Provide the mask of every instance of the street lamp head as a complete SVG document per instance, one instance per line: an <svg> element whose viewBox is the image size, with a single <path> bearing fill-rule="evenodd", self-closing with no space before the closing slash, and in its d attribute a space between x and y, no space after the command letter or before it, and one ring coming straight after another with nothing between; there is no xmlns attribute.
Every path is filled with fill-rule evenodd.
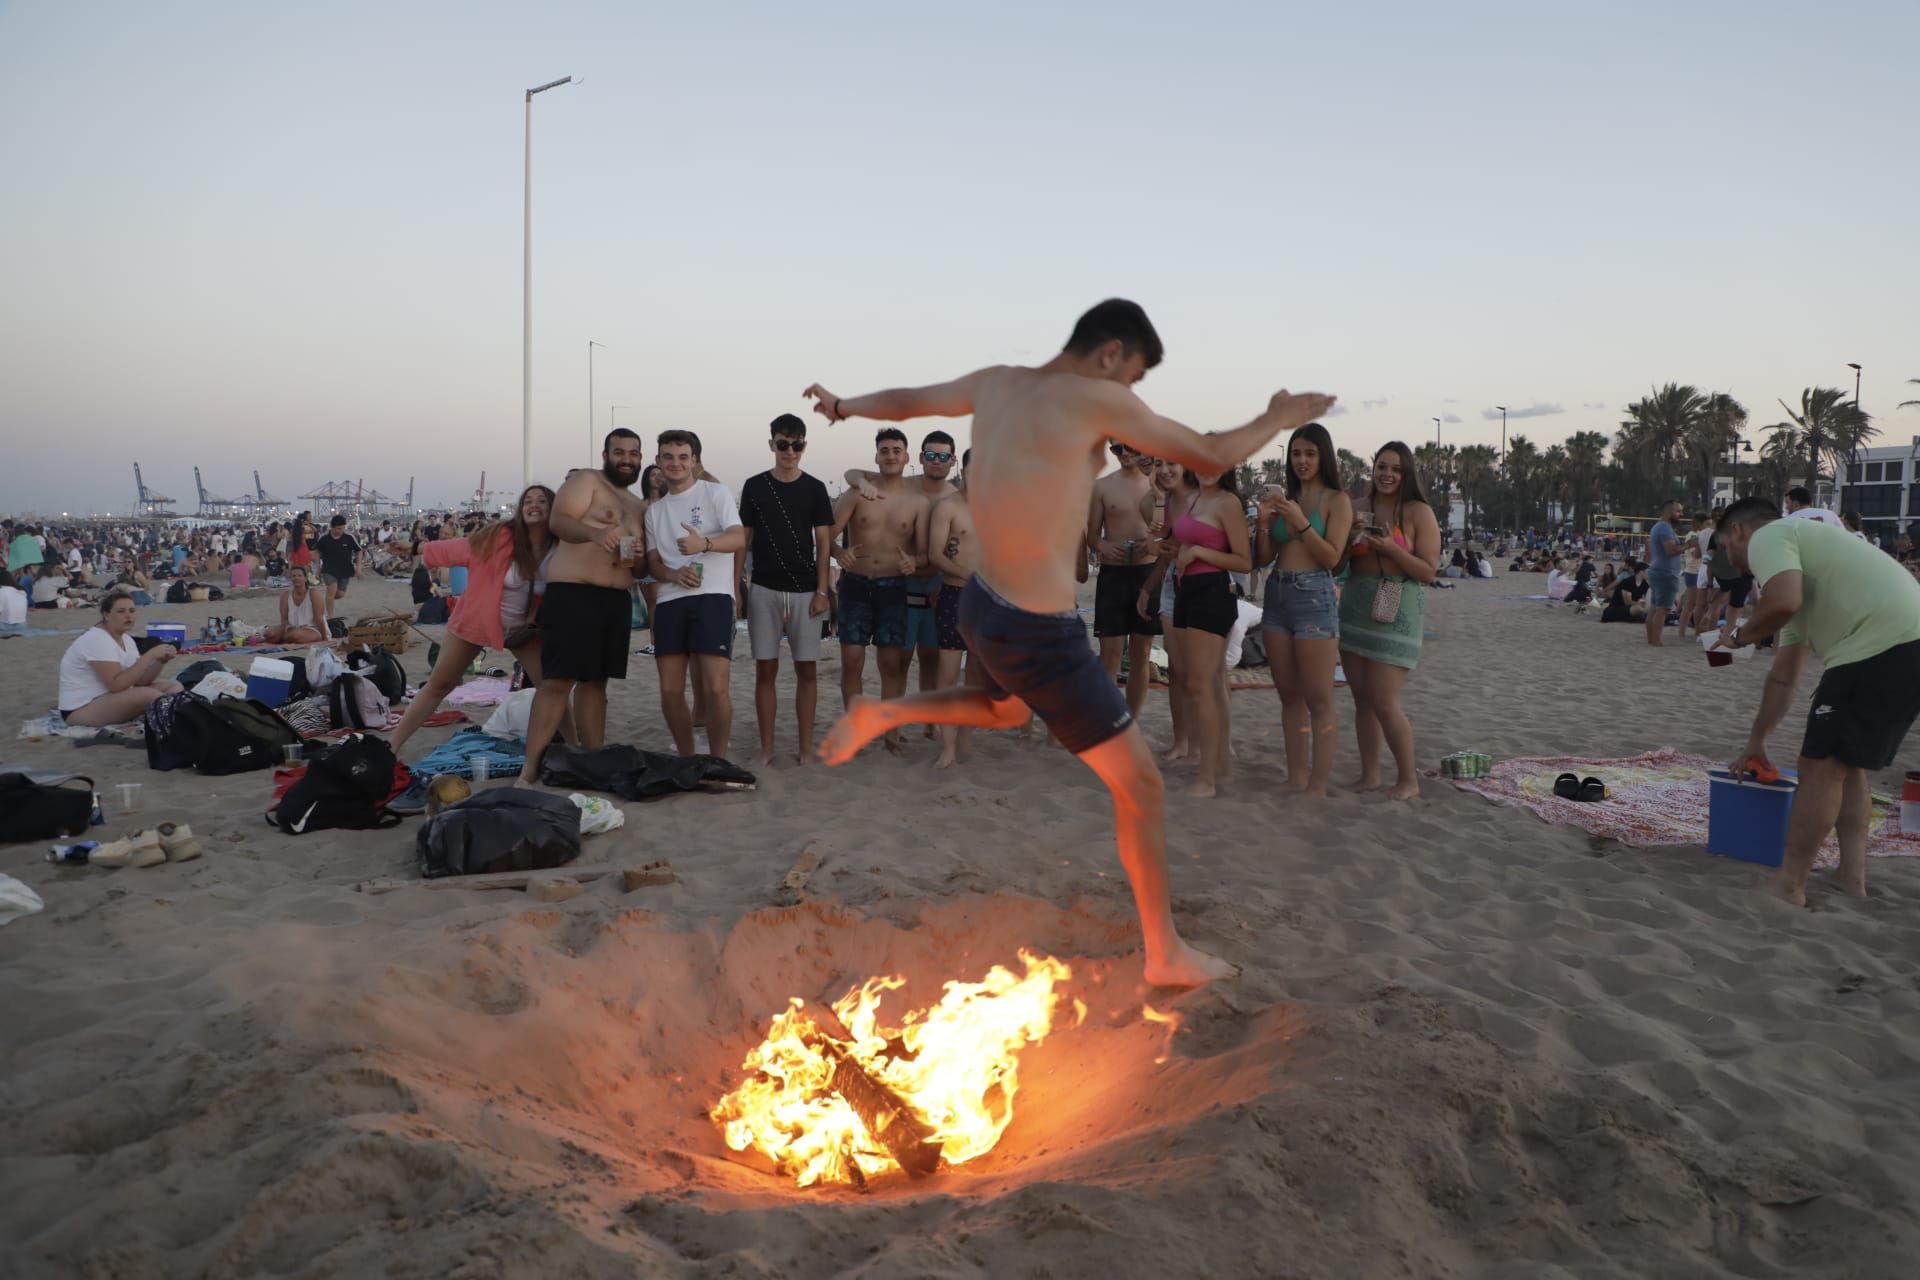
<svg viewBox="0 0 1920 1280"><path fill-rule="evenodd" d="M1851 368L1858 372L1862 370L1861 364L1854 362L1847 362L1847 367Z"/></svg>
<svg viewBox="0 0 1920 1280"><path fill-rule="evenodd" d="M573 77L567 76L525 91L528 99L537 94L572 82Z"/></svg>

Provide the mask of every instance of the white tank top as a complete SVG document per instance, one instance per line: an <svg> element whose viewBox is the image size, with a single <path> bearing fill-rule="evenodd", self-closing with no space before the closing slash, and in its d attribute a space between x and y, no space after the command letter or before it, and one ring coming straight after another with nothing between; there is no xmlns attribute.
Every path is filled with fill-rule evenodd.
<svg viewBox="0 0 1920 1280"><path fill-rule="evenodd" d="M316 614L315 590L310 587L303 601L296 601L289 592L287 610L287 623L289 627L305 627L319 630Z"/></svg>

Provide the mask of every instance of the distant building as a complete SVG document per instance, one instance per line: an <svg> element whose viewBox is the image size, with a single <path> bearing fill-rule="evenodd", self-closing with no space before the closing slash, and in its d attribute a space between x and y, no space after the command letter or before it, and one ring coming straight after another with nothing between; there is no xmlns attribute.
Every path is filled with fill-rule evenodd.
<svg viewBox="0 0 1920 1280"><path fill-rule="evenodd" d="M1838 511L1856 513L1860 519L1862 531L1882 546L1891 547L1902 531L1920 533L1911 527L1920 520L1920 435L1905 445L1862 449L1846 468L1845 481L1833 506Z"/></svg>

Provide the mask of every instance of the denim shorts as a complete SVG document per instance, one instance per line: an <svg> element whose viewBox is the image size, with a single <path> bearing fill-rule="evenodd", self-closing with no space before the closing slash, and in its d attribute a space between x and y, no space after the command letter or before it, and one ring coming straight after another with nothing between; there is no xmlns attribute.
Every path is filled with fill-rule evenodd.
<svg viewBox="0 0 1920 1280"><path fill-rule="evenodd" d="M1649 572L1651 603L1653 608L1667 609L1672 608L1677 602L1680 592L1681 578L1679 573L1657 573Z"/></svg>
<svg viewBox="0 0 1920 1280"><path fill-rule="evenodd" d="M1339 633L1338 604L1331 575L1327 570L1307 571L1275 570L1268 577L1263 605L1262 629L1286 633L1300 640L1335 639Z"/></svg>

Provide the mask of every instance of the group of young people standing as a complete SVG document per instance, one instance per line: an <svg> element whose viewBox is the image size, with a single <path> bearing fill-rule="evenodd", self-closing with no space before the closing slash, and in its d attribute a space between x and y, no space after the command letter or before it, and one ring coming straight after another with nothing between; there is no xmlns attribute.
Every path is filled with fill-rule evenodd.
<svg viewBox="0 0 1920 1280"><path fill-rule="evenodd" d="M1254 498L1252 531L1233 471L1199 472L1116 443L1119 469L1095 482L1086 535L1090 557L1098 564L1094 628L1104 666L1116 677L1126 653L1128 701L1136 718L1145 699L1152 639L1161 636L1168 659L1173 740L1165 759L1198 763L1188 794L1207 797L1232 778L1233 764L1225 664L1241 608L1231 576L1268 568L1258 619L1282 712L1289 791L1325 795L1337 749L1336 672L1343 667L1353 700L1360 769L1354 789L1381 790L1383 747L1394 757L1397 774L1387 793L1401 799L1418 793L1412 729L1399 703L1400 690L1418 662L1423 635L1424 588L1436 575L1442 542L1436 518L1423 495L1409 449L1397 441L1380 449L1365 496L1350 496L1327 428L1310 422L1288 438L1285 483L1267 486Z"/></svg>

